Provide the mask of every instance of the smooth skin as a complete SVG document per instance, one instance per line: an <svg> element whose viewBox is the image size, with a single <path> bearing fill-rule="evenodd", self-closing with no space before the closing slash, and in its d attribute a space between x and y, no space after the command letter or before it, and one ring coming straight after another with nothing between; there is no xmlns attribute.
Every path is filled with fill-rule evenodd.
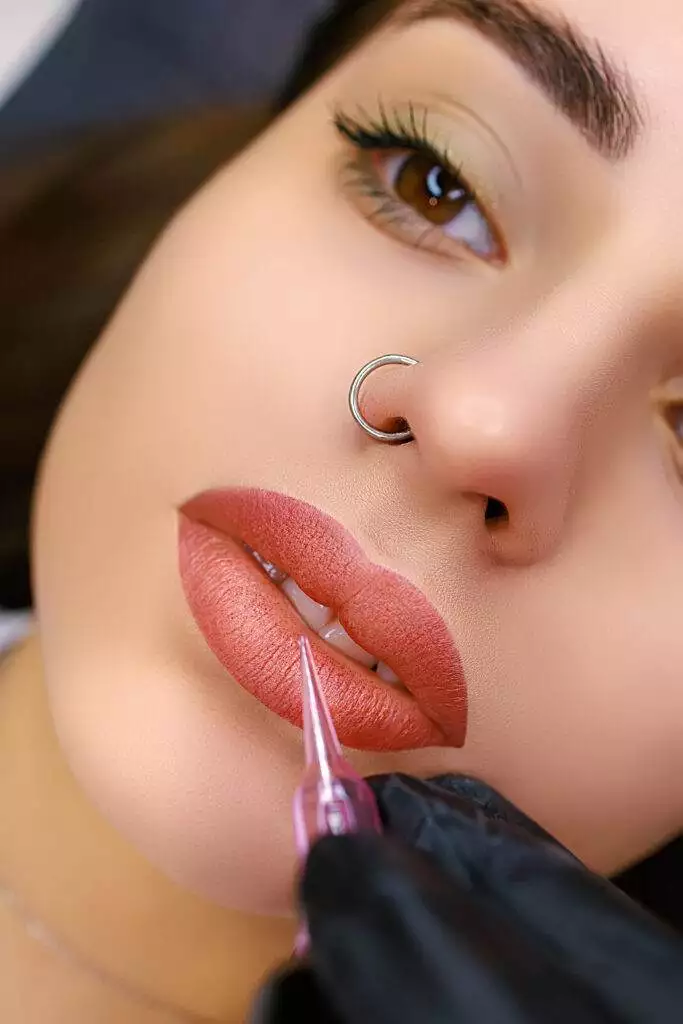
<svg viewBox="0 0 683 1024"><path fill-rule="evenodd" d="M622 0L617 11L610 0L557 0L537 8L562 13L632 74L643 113L642 136L621 162L602 157L504 53L470 28L443 20L381 33L360 47L183 209L153 252L75 384L48 446L38 493L34 529L38 632L3 667L0 694L0 874L50 927L98 968L170 1005L220 1021L241 1022L258 978L291 949L294 858L289 807L301 766L301 735L248 696L210 654L187 609L177 571L177 508L208 487L245 485L283 491L317 505L354 533L372 560L403 573L426 593L450 626L461 654L469 689L469 732L464 748L353 757L362 771L465 772L484 777L599 872L614 873L677 834L683 823L683 635L683 431L673 413L683 398L683 204L683 9L673 0ZM456 160L504 245L494 260L454 242L381 220L344 170L354 150L331 124L331 110L409 109L428 108L430 127ZM15 1024L171 1022L171 1013L145 1007L40 949L10 916L0 914L0 953L11 964L0 980L0 1017ZM366 361L392 350L420 359L419 368L378 370L364 390L366 415L379 425L399 415L410 421L417 443L395 448L371 442L351 421L346 402L351 377ZM486 498L505 503L508 521L485 522Z"/></svg>

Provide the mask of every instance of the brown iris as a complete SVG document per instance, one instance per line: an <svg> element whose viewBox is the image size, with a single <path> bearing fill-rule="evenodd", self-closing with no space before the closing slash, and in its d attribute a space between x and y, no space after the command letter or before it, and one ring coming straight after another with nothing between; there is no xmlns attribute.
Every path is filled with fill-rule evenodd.
<svg viewBox="0 0 683 1024"><path fill-rule="evenodd" d="M440 226L447 224L455 219L473 199L471 195L458 176L444 167L427 154L415 153L407 158L398 171L393 187L396 196L417 212L420 216L433 225Z"/></svg>

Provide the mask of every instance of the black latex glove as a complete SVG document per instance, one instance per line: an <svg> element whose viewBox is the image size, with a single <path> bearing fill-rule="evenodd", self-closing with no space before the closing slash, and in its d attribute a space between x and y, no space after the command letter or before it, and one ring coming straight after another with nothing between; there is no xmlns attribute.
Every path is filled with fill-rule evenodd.
<svg viewBox="0 0 683 1024"><path fill-rule="evenodd" d="M252 1020L265 1024L371 1024L671 1024L683 1022L683 941L603 879L591 873L541 829L491 789L475 780L450 775L426 782L392 774L370 779L390 836L366 835L324 838L311 851L301 883L301 900L310 926L311 950L307 962L286 966L262 991Z"/></svg>

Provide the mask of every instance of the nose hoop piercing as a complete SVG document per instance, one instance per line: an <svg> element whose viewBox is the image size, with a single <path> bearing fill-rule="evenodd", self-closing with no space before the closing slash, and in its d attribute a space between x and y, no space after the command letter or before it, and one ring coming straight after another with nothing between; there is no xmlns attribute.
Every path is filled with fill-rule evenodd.
<svg viewBox="0 0 683 1024"><path fill-rule="evenodd" d="M388 354L370 361L361 368L353 379L348 396L350 411L357 424L371 437L380 442L388 444L402 444L412 441L414 436L411 429L389 432L374 428L365 418L360 410L359 403L359 395L361 387L369 375L380 367L393 364L407 366L414 366L418 364L418 360L408 356L396 354Z"/></svg>

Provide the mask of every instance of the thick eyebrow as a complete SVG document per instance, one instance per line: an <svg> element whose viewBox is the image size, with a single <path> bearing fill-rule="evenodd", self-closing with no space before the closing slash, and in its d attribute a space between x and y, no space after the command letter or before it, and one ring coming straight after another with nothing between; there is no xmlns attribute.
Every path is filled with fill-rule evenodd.
<svg viewBox="0 0 683 1024"><path fill-rule="evenodd" d="M596 151L613 161L625 158L632 150L643 128L644 120L630 76L614 64L597 42L590 39L560 16L542 13L523 0L405 0L398 7L392 20L403 26L438 18L454 19L475 29L505 52L574 125Z"/></svg>

